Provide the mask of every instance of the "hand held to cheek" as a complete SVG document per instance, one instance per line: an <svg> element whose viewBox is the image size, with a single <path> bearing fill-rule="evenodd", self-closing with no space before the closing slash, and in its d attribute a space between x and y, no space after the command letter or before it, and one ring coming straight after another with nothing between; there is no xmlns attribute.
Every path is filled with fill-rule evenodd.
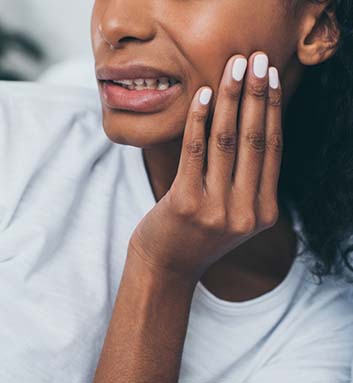
<svg viewBox="0 0 353 383"><path fill-rule="evenodd" d="M218 90L210 135L206 143L205 126L213 93L209 87L201 87L196 93L189 108L185 127L179 164L177 174L170 189L164 196L145 216L137 226L129 241L129 251L140 257L157 271L177 273L183 277L198 280L205 270L228 252L261 231L274 225L278 218L277 189L280 167L282 147L281 114L281 102L282 94L277 69L273 67L268 68L268 56L262 52L256 52L247 59L240 55L233 56L227 63ZM207 167L204 165L207 153Z"/></svg>

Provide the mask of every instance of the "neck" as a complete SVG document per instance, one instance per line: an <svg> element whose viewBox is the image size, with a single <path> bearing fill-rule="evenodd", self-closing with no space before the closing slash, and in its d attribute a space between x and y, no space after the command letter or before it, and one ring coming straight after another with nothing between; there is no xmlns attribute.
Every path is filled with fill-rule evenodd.
<svg viewBox="0 0 353 383"><path fill-rule="evenodd" d="M146 169L155 198L157 202L167 193L173 182L177 173L181 150L181 139L165 144L159 146L155 146L151 149L143 149L143 155Z"/></svg>

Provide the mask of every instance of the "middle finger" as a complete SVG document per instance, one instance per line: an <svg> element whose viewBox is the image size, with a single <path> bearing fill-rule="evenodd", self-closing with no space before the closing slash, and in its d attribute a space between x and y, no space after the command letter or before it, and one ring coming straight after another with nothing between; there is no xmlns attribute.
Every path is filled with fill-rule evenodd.
<svg viewBox="0 0 353 383"><path fill-rule="evenodd" d="M216 102L215 111L210 132L210 136L208 142L208 155L206 181L206 188L209 194L214 198L226 198L231 185L232 172L234 164L237 136L236 126L240 99L242 87L242 81L247 65L247 59L241 55L237 55L228 61L219 87L219 91Z"/></svg>
<svg viewBox="0 0 353 383"><path fill-rule="evenodd" d="M261 177L265 147L266 109L268 85L268 66L269 62L266 54L262 52L257 52L249 57L249 66L251 69L247 73L244 89L244 93L240 109L239 120L239 137L237 157L235 163L233 187L233 195L237 197L233 199L236 209L251 211L256 211L256 206L259 184Z"/></svg>

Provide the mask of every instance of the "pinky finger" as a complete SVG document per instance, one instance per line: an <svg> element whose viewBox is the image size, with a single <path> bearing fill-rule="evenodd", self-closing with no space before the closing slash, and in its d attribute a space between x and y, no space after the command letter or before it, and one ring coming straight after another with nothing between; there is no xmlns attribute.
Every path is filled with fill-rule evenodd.
<svg viewBox="0 0 353 383"><path fill-rule="evenodd" d="M176 178L176 182L181 185L190 192L195 191L202 191L203 183L203 176L206 148L207 147L205 131L206 121L208 117L209 109L209 103L212 96L212 89L208 87L202 87L195 95L191 103L188 113L183 139L180 158Z"/></svg>
<svg viewBox="0 0 353 383"><path fill-rule="evenodd" d="M271 226L278 213L277 198L277 193L279 176L280 172L283 146L282 123L282 92L277 69L274 67L269 67L269 76L270 84L268 92L266 120L266 146L259 190L259 198L258 213L262 220L268 222Z"/></svg>

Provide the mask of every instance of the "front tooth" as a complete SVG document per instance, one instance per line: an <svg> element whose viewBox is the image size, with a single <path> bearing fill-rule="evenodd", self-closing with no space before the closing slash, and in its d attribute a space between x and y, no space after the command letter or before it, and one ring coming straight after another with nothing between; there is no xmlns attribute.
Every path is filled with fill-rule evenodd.
<svg viewBox="0 0 353 383"><path fill-rule="evenodd" d="M119 82L125 85L133 85L133 80L122 80L120 81Z"/></svg>
<svg viewBox="0 0 353 383"><path fill-rule="evenodd" d="M157 85L157 79L146 79L145 81L148 86L153 86Z"/></svg>
<svg viewBox="0 0 353 383"><path fill-rule="evenodd" d="M137 85L144 85L145 81L144 79L134 79L134 83Z"/></svg>
<svg viewBox="0 0 353 383"><path fill-rule="evenodd" d="M157 88L157 79L147 79L145 80L147 89L152 90L158 89Z"/></svg>

